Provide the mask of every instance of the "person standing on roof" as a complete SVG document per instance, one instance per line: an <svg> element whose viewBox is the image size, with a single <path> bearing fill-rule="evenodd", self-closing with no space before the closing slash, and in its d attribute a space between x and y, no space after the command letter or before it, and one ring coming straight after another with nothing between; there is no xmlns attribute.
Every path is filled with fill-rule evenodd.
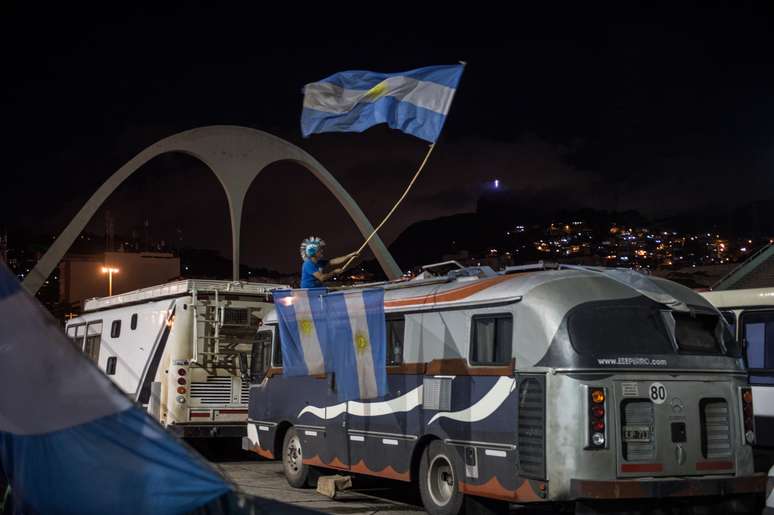
<svg viewBox="0 0 774 515"><path fill-rule="evenodd" d="M301 274L301 288L311 288L322 287L324 282L328 280L333 276L343 272L344 268L337 268L327 272L324 270L329 266L334 266L343 264L352 257L358 254L355 252L329 260L323 259L323 248L326 244L320 237L310 236L301 243L300 251L303 262Z"/></svg>

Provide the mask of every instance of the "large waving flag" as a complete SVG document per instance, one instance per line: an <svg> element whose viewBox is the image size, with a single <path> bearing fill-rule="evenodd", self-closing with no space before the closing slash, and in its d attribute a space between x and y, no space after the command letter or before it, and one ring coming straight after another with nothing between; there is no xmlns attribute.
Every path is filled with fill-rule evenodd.
<svg viewBox="0 0 774 515"><path fill-rule="evenodd" d="M304 138L314 133L331 132L361 132L376 124L386 123L391 127L433 143L438 139L464 68L462 64L427 67L399 73L380 73L368 71L344 71L305 86L301 125Z"/></svg>
<svg viewBox="0 0 774 515"><path fill-rule="evenodd" d="M328 320L328 328L336 378L336 386L340 400L371 399L383 396L387 391L386 362L386 327L384 309L384 289L370 289L360 291L333 293L325 296L325 303Z"/></svg>
<svg viewBox="0 0 774 515"><path fill-rule="evenodd" d="M322 299L327 290L323 288L311 288L313 289L277 290L272 292L278 316L283 364L283 373L288 376L295 376L321 374L332 370L327 341L327 328Z"/></svg>
<svg viewBox="0 0 774 515"><path fill-rule="evenodd" d="M200 508L231 490L219 474L200 458L170 435L146 413L127 399L65 336L59 326L20 285L4 264L0 261L0 467L10 481L16 512L43 514L75 513L82 514L177 514Z"/></svg>

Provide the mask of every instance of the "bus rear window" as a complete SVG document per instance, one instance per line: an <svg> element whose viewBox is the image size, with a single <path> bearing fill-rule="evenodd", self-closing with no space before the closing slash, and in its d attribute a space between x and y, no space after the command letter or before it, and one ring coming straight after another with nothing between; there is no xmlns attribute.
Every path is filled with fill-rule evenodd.
<svg viewBox="0 0 774 515"><path fill-rule="evenodd" d="M568 330L572 345L580 354L593 355L605 354L612 355L627 355L670 354L675 352L661 312L663 308L658 304L643 297L632 299L590 302L577 306L570 311L568 319Z"/></svg>
<svg viewBox="0 0 774 515"><path fill-rule="evenodd" d="M717 315L707 314L697 314L673 312L675 323L676 340L679 349L684 352L695 353L719 354L723 351L719 342L723 335L718 332L722 330L722 323Z"/></svg>
<svg viewBox="0 0 774 515"><path fill-rule="evenodd" d="M580 305L569 312L568 329L572 345L581 354L594 355L598 354L629 355L672 354L676 352L690 354L726 354L733 357L739 357L739 349L727 323L716 313L696 311L682 312L670 310L659 304L641 297L634 299L592 302Z"/></svg>

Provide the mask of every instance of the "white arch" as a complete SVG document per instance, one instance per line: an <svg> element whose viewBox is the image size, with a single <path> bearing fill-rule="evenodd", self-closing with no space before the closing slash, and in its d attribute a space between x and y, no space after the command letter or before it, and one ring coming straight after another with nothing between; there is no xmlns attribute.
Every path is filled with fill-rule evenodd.
<svg viewBox="0 0 774 515"><path fill-rule="evenodd" d="M182 152L197 158L209 167L222 184L226 193L231 218L232 240L233 280L239 280L240 232L244 199L251 183L264 168L277 161L290 160L302 165L321 181L344 207L363 235L367 236L373 231L373 227L355 201L342 186L319 162L306 152L289 142L265 132L250 128L235 126L208 126L185 131L165 138L146 148L115 172L89 199L24 280L23 285L30 293L35 294L60 261L101 205L122 182L149 160L161 154L171 152ZM391 279L399 277L402 272L377 234L369 244L386 275Z"/></svg>

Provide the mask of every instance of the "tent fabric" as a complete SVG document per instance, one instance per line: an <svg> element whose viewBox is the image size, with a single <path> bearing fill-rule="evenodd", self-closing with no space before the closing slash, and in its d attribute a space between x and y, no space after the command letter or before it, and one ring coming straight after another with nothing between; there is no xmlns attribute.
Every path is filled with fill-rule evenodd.
<svg viewBox="0 0 774 515"><path fill-rule="evenodd" d="M166 431L144 411L126 398L64 335L56 322L20 285L4 264L0 263L0 414L0 466L12 487L15 512L37 514L77 513L82 514L176 514L191 511L230 491L231 487L215 470Z"/></svg>
<svg viewBox="0 0 774 515"><path fill-rule="evenodd" d="M60 324L41 307L38 302L23 290L14 276L0 262L0 393L0 430L17 434L39 434L66 428L125 410L132 406L131 401L118 391L106 376L86 359L63 334Z"/></svg>
<svg viewBox="0 0 774 515"><path fill-rule="evenodd" d="M130 514L144 513L163 514L184 513L208 502L231 489L218 474L167 433L162 427L138 408L133 408L84 424L42 435L14 435L10 433L0 433L0 461L9 473L16 503L22 503L31 513Z"/></svg>

